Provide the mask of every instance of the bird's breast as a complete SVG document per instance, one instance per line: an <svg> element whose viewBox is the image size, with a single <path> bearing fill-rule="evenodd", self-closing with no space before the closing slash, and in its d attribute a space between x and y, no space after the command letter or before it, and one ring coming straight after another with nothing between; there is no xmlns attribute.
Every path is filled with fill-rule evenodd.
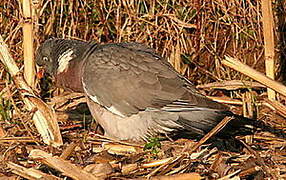
<svg viewBox="0 0 286 180"><path fill-rule="evenodd" d="M57 73L55 77L56 81L56 85L57 87L61 87L65 89L71 90L75 92L79 92L84 93L84 91L82 83L82 64L84 63L80 62L78 63L71 63L65 71Z"/></svg>

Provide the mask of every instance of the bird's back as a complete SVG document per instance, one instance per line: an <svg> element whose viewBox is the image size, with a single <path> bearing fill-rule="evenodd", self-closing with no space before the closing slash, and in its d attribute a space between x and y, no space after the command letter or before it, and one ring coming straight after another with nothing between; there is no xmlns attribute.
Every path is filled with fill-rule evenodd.
<svg viewBox="0 0 286 180"><path fill-rule="evenodd" d="M83 72L83 84L85 91L91 100L107 109L117 115L123 118L128 118L143 112L151 113L150 119L142 119L142 121L148 121L147 125L152 129L160 129L164 129L179 130L183 129L189 131L193 134L203 134L207 132L217 124L225 115L223 112L227 111L227 107L221 104L211 100L199 93L189 81L178 73L175 70L167 61L159 56L151 49L141 44L135 43L121 43L115 44L100 45L96 47L86 60Z"/></svg>

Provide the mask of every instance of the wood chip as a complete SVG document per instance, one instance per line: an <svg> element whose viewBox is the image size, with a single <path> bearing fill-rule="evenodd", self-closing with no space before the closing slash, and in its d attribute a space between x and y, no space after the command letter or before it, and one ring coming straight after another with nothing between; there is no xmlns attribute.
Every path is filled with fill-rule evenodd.
<svg viewBox="0 0 286 180"><path fill-rule="evenodd" d="M47 180L60 180L60 178L50 175L44 173L38 170L31 168L26 168L24 167L11 162L8 162L7 165L12 171L13 173L25 178L29 179L30 180L46 179Z"/></svg>
<svg viewBox="0 0 286 180"><path fill-rule="evenodd" d="M113 172L113 169L111 165L109 164L111 163L101 163L97 164L90 164L85 167L84 170L96 176L101 177L105 177Z"/></svg>
<svg viewBox="0 0 286 180"><path fill-rule="evenodd" d="M35 149L33 150L32 150L29 156L31 158L41 162L63 173L63 174L76 180L81 180L86 179L91 180L95 180L100 179L73 164L61 158L56 156L52 156L52 155L45 152L41 150Z"/></svg>
<svg viewBox="0 0 286 180"><path fill-rule="evenodd" d="M204 179L197 173L182 173L184 174L180 174L168 176L155 176L150 179L154 180L199 180ZM143 180L148 178L138 178L140 179L135 179L138 180Z"/></svg>
<svg viewBox="0 0 286 180"><path fill-rule="evenodd" d="M60 157L60 158L65 159L67 159L72 153L77 146L78 144L74 142L70 144L69 144L63 151Z"/></svg>
<svg viewBox="0 0 286 180"><path fill-rule="evenodd" d="M136 149L136 148L132 146L122 145L115 144L103 143L103 147L108 153L116 155L127 155L135 153L138 153L139 151L139 149Z"/></svg>

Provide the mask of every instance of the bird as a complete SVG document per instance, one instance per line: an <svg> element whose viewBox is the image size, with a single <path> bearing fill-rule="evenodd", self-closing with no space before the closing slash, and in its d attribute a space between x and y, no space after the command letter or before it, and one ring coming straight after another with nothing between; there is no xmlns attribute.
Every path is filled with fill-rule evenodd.
<svg viewBox="0 0 286 180"><path fill-rule="evenodd" d="M204 135L217 125L225 117L234 115L227 106L218 102L212 100L201 94L187 78L177 72L169 62L155 52L155 50L141 43L134 42L130 42L99 44L92 41L88 42L80 40L75 40L56 38L45 40L38 48L36 54L36 64L42 68L46 74L53 77L55 82L55 86L76 92L84 93L90 111L95 120L99 123L104 130L104 135L108 137L120 140L135 141L147 141L149 137L163 136L170 137L185 134L191 137L200 137ZM236 128L236 124L230 126L231 131Z"/></svg>

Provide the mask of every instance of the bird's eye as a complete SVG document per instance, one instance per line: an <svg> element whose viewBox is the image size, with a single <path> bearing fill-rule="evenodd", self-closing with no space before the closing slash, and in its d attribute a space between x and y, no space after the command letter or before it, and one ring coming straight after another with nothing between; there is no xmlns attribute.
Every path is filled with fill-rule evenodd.
<svg viewBox="0 0 286 180"><path fill-rule="evenodd" d="M49 60L49 58L45 56L43 57L43 61L48 62Z"/></svg>

